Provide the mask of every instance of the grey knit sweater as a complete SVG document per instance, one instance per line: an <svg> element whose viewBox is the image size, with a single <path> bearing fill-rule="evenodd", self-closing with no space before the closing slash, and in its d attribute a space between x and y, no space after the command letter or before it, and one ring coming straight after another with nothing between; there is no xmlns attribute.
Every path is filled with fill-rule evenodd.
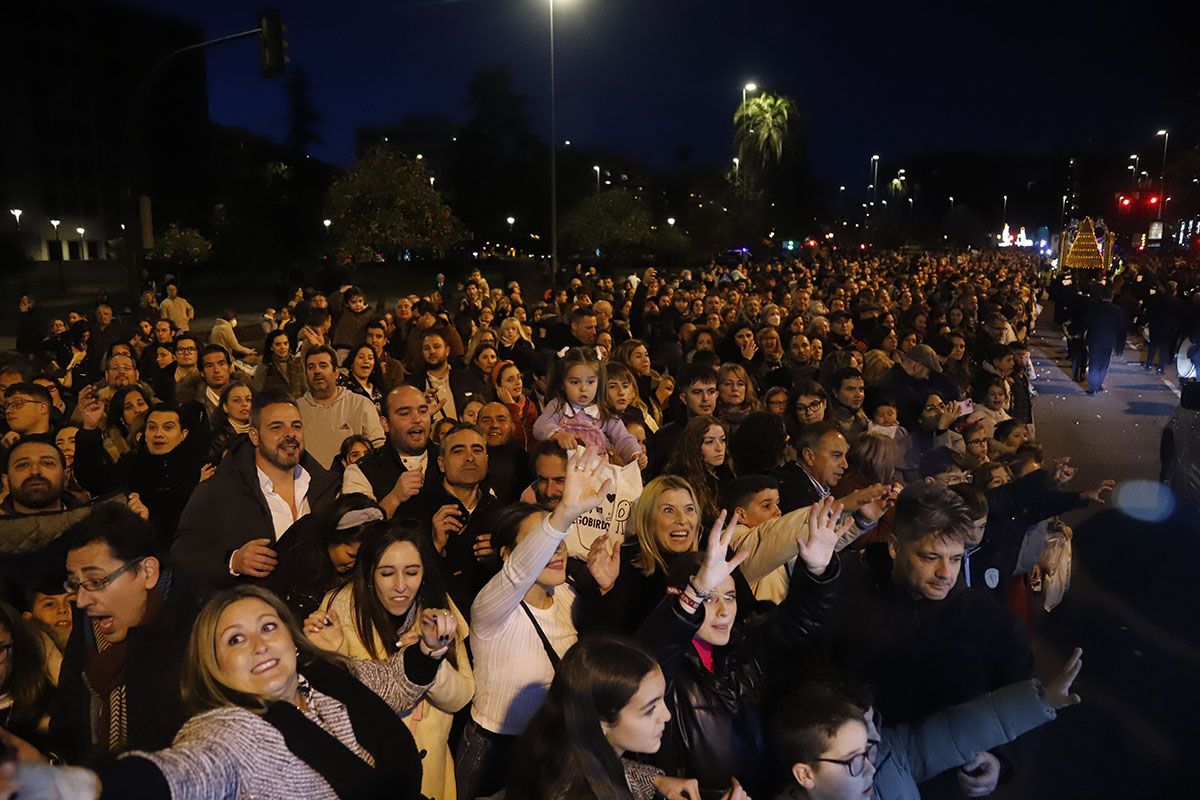
<svg viewBox="0 0 1200 800"><path fill-rule="evenodd" d="M332 788L321 775L289 751L280 732L259 715L242 707L226 707L207 711L189 720L180 730L170 748L156 752L134 752L127 755L150 759L166 777L173 800L268 800L272 798L304 798L308 800L337 800ZM404 674L403 649L385 661L349 661L353 674L399 714L409 711L421 698L430 686L413 684ZM370 754L355 740L347 708L339 701L311 688L306 715L370 764Z"/></svg>

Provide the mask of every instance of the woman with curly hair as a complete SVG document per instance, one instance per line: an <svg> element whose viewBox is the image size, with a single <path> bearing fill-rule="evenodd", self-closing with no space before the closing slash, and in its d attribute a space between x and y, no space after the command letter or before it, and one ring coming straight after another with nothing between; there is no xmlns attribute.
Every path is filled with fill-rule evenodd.
<svg viewBox="0 0 1200 800"><path fill-rule="evenodd" d="M719 485L723 481L731 481L735 477L731 460L728 456L726 427L718 419L708 416L698 416L688 422L665 470L665 474L675 475L686 480L693 489L700 508L702 526L710 526L718 512Z"/></svg>

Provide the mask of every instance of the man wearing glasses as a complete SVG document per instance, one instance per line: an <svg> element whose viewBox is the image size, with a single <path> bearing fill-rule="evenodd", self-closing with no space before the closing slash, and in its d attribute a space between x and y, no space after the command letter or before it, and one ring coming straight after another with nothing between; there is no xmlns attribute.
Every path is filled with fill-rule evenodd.
<svg viewBox="0 0 1200 800"><path fill-rule="evenodd" d="M8 388L3 401L4 416L9 430L3 440L5 445L9 446L19 438L28 435L49 434L50 428L51 395L45 387L32 383L18 383Z"/></svg>
<svg viewBox="0 0 1200 800"><path fill-rule="evenodd" d="M51 741L68 760L77 761L131 749L158 749L168 746L186 717L180 693L180 671L190 632L202 598L164 567L155 550L153 528L138 515L118 504L103 504L65 532L67 579L63 589L76 595L74 627L64 655L59 684L60 700L51 717Z"/></svg>

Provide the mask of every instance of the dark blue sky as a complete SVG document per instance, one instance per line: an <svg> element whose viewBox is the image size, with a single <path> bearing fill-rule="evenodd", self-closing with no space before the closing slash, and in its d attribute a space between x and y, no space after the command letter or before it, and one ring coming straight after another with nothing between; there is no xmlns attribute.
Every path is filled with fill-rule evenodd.
<svg viewBox="0 0 1200 800"><path fill-rule="evenodd" d="M1185 48L1179 42L1187 19L1174 17L1172 7L1158 7L1155 15L1054 2L805 2L797 0L555 0L559 137L589 147L619 150L663 168L675 167L680 146L691 147L693 163L719 164L730 155L729 120L747 80L794 97L808 118L809 157L818 172L835 183L866 183L869 154L883 155L882 175L895 170L905 155L950 150L1039 153L1101 151L1156 152L1155 129L1182 121ZM548 136L548 0L281 0L293 64L305 66L312 78L325 141L314 154L340 165L352 161L355 126L395 122L407 113L437 113L463 120L466 81L480 67L509 66L543 134ZM207 52L211 119L281 138L285 115L282 81L261 78L255 42L222 45ZM132 4L195 22L211 37L252 27L268 0L126 0Z"/></svg>

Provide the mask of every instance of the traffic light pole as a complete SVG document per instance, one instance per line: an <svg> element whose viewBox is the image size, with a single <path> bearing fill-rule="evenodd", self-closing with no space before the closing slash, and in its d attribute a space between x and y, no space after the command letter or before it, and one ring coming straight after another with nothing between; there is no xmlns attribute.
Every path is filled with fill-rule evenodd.
<svg viewBox="0 0 1200 800"><path fill-rule="evenodd" d="M267 32L264 27L268 24L265 20L257 28L223 36L182 47L168 54L157 63L144 78L136 91L127 116L124 140L125 151L123 160L120 205L120 216L128 221L122 239L128 270L128 286L131 296L135 295L137 266L136 252L140 250L141 224L141 213L132 198L131 153L137 118L144 94L153 79L161 69L180 55L227 42L253 37L262 37ZM136 247L130 247L130 233L140 237ZM269 32L281 36L280 30Z"/></svg>

